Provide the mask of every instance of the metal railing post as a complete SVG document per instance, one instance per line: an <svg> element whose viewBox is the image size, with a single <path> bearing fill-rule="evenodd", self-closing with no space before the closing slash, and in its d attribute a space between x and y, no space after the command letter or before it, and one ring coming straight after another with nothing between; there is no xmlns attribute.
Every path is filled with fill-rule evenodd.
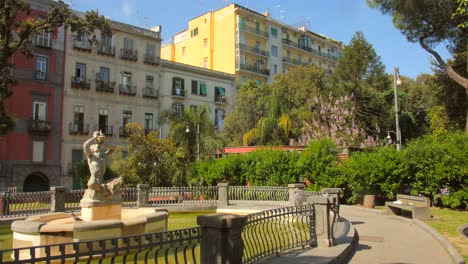
<svg viewBox="0 0 468 264"><path fill-rule="evenodd" d="M65 193L67 189L65 186L54 186L50 188L51 192L51 212L65 212Z"/></svg>
<svg viewBox="0 0 468 264"><path fill-rule="evenodd" d="M229 183L225 182L227 183L219 183L217 184L218 190L218 206L220 207L224 207L229 205Z"/></svg>
<svg viewBox="0 0 468 264"><path fill-rule="evenodd" d="M246 222L246 216L242 216L225 214L217 214L215 215L202 215L197 217L197 224L200 225L201 231L200 252L200 263L215 264L227 264L242 263L244 244L241 235Z"/></svg>
<svg viewBox="0 0 468 264"><path fill-rule="evenodd" d="M147 207L148 206L149 196L149 185L147 184L138 184L137 187L138 192L137 193L137 208L143 207Z"/></svg>

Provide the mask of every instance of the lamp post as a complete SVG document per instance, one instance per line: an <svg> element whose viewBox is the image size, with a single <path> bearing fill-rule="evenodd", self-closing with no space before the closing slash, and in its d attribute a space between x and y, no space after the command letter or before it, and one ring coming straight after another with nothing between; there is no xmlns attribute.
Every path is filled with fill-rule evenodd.
<svg viewBox="0 0 468 264"><path fill-rule="evenodd" d="M196 124L197 128L196 140L197 142L197 161L200 161L200 142L199 138L200 134L200 127L199 123ZM189 133L190 133L190 130L188 125L187 124L186 131L184 132Z"/></svg>
<svg viewBox="0 0 468 264"><path fill-rule="evenodd" d="M402 84L399 74L399 70L396 66L394 69L394 91L395 111L395 115L396 135L396 149L399 150L401 149L401 133L399 125L399 118L398 101L397 86Z"/></svg>

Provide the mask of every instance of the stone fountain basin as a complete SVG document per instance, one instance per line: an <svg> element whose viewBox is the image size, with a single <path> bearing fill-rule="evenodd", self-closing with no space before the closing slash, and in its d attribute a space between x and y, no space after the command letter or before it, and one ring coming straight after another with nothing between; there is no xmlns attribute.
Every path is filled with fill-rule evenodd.
<svg viewBox="0 0 468 264"><path fill-rule="evenodd" d="M13 232L13 248L40 246L53 244L88 241L112 238L126 236L167 231L168 213L166 209L144 208L139 208L135 209L122 209L121 219L85 221L76 221L70 213L53 213L41 215L31 216L24 220L16 221L12 223L11 228ZM81 216L81 213L76 213L77 218ZM57 249L51 248L52 253ZM25 258L31 257L28 254ZM22 255L19 259L23 259Z"/></svg>

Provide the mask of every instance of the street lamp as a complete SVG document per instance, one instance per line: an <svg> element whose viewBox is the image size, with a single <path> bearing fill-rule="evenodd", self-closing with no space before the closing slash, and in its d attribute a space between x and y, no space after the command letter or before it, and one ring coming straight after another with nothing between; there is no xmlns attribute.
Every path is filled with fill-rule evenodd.
<svg viewBox="0 0 468 264"><path fill-rule="evenodd" d="M200 128L199 123L196 124L197 128L197 132L196 136L198 137L196 137L197 143L197 161L200 161L200 142L199 138L200 134ZM190 133L190 130L188 124L185 131L186 133Z"/></svg>
<svg viewBox="0 0 468 264"><path fill-rule="evenodd" d="M396 66L394 69L394 92L395 110L395 114L396 134L396 149L399 150L401 149L401 133L399 125L399 117L398 112L399 114L398 105L398 101L397 86L402 84L399 74L399 70Z"/></svg>

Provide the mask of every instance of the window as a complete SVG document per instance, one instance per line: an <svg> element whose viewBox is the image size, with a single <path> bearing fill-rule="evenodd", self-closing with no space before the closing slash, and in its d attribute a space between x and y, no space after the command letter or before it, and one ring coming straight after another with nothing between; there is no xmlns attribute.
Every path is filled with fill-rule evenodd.
<svg viewBox="0 0 468 264"><path fill-rule="evenodd" d="M259 52L260 48L260 42L258 41L256 41L255 48L256 52Z"/></svg>
<svg viewBox="0 0 468 264"><path fill-rule="evenodd" d="M123 116L122 121L122 126L124 129L126 125L132 122L132 111L124 110L123 113L122 118Z"/></svg>
<svg viewBox="0 0 468 264"><path fill-rule="evenodd" d="M271 34L273 38L277 38L278 34L278 29L274 28L271 28Z"/></svg>
<svg viewBox="0 0 468 264"><path fill-rule="evenodd" d="M198 94L198 81L194 80L192 80L192 87L191 91L192 89L192 94Z"/></svg>
<svg viewBox="0 0 468 264"><path fill-rule="evenodd" d="M277 57L278 55L278 47L274 45L273 46L272 44L271 49L272 56Z"/></svg>
<svg viewBox="0 0 468 264"><path fill-rule="evenodd" d="M203 60L203 68L208 68L208 59L206 56Z"/></svg>
<svg viewBox="0 0 468 264"><path fill-rule="evenodd" d="M198 35L198 27L197 27L191 30L191 37L194 37Z"/></svg>
<svg viewBox="0 0 468 264"><path fill-rule="evenodd" d="M35 78L39 80L44 80L46 79L47 71L47 57L43 56L37 56L36 59Z"/></svg>
<svg viewBox="0 0 468 264"><path fill-rule="evenodd" d="M82 34L75 35L74 37L75 41L82 43L89 43L88 41L88 37L86 33L82 33Z"/></svg>
<svg viewBox="0 0 468 264"><path fill-rule="evenodd" d="M46 120L46 105L48 105L44 102L37 102L36 100L33 104L33 120Z"/></svg>
<svg viewBox="0 0 468 264"><path fill-rule="evenodd" d="M176 77L173 77L173 95L184 96L184 79Z"/></svg>
<svg viewBox="0 0 468 264"><path fill-rule="evenodd" d="M240 32L240 43L242 44L246 44L246 39L245 32Z"/></svg>
<svg viewBox="0 0 468 264"><path fill-rule="evenodd" d="M321 54L321 46L318 46L318 53Z"/></svg>
<svg viewBox="0 0 468 264"><path fill-rule="evenodd" d="M129 50L133 50L133 39L128 38L124 38L124 49Z"/></svg>
<svg viewBox="0 0 468 264"><path fill-rule="evenodd" d="M44 145L45 145L44 141L33 141L32 144L32 162L43 162L44 160L44 149L45 151Z"/></svg>
<svg viewBox="0 0 468 264"><path fill-rule="evenodd" d="M197 81L198 80L192 80L192 94L198 95L198 94L202 96L206 96L207 94L207 90L206 83Z"/></svg>
<svg viewBox="0 0 468 264"><path fill-rule="evenodd" d="M257 22L255 22L256 33L259 33L260 31L260 24Z"/></svg>
<svg viewBox="0 0 468 264"><path fill-rule="evenodd" d="M182 56L184 56L186 51L186 49L187 48L183 47L182 46L181 51Z"/></svg>
<svg viewBox="0 0 468 264"><path fill-rule="evenodd" d="M200 95L202 96L206 96L207 94L207 88L206 83L202 82L199 83Z"/></svg>
<svg viewBox="0 0 468 264"><path fill-rule="evenodd" d="M273 73L276 74L278 72L277 67L277 65L275 64L273 64Z"/></svg>
<svg viewBox="0 0 468 264"><path fill-rule="evenodd" d="M76 63L75 72L75 83L79 84L83 82L85 80L86 74L86 64L80 63Z"/></svg>
<svg viewBox="0 0 468 264"><path fill-rule="evenodd" d="M226 99L225 88L221 87L217 87L219 86L215 87L215 102L225 102Z"/></svg>
<svg viewBox="0 0 468 264"><path fill-rule="evenodd" d="M125 89L130 89L131 83L132 74L129 72L122 72L121 75L122 87Z"/></svg>
<svg viewBox="0 0 468 264"><path fill-rule="evenodd" d="M111 36L102 34L101 37L101 45L105 47L111 47L112 43L111 38Z"/></svg>
<svg viewBox="0 0 468 264"><path fill-rule="evenodd" d="M203 41L203 47L206 47L204 48L208 47L208 38L205 38Z"/></svg>
<svg viewBox="0 0 468 264"><path fill-rule="evenodd" d="M84 106L74 106L74 111L73 126L73 130L74 132L83 131L84 129Z"/></svg>
<svg viewBox="0 0 468 264"><path fill-rule="evenodd" d="M240 55L240 64L246 64L246 59L245 55Z"/></svg>
<svg viewBox="0 0 468 264"><path fill-rule="evenodd" d="M220 132L222 129L224 125L224 123L225 111L221 109L215 109L215 126L218 132Z"/></svg>
<svg viewBox="0 0 468 264"><path fill-rule="evenodd" d="M156 49L154 44L147 43L146 48L146 56L150 58L154 58L155 56L155 51Z"/></svg>
<svg viewBox="0 0 468 264"><path fill-rule="evenodd" d="M144 129L148 132L153 130L153 114L151 113L145 113Z"/></svg>
<svg viewBox="0 0 468 264"><path fill-rule="evenodd" d="M36 38L36 45L43 47L50 47L51 45L51 33L44 29L37 33Z"/></svg>
<svg viewBox="0 0 468 264"><path fill-rule="evenodd" d="M173 113L179 116L181 115L184 110L184 105L180 103L173 103L172 105L172 109Z"/></svg>
<svg viewBox="0 0 468 264"><path fill-rule="evenodd" d="M109 82L110 69L105 67L100 67L99 78L100 81L105 82Z"/></svg>
<svg viewBox="0 0 468 264"><path fill-rule="evenodd" d="M108 109L100 108L99 107L98 114L98 126L99 130L103 132L105 134L109 134L108 121L108 113L109 113Z"/></svg>
<svg viewBox="0 0 468 264"><path fill-rule="evenodd" d="M146 76L146 87L149 88L153 88L154 79L153 76L147 75Z"/></svg>
<svg viewBox="0 0 468 264"><path fill-rule="evenodd" d="M244 17L240 17L240 27L241 29L245 29L246 27L246 19Z"/></svg>
<svg viewBox="0 0 468 264"><path fill-rule="evenodd" d="M190 105L190 109L195 110L199 107L196 105Z"/></svg>

